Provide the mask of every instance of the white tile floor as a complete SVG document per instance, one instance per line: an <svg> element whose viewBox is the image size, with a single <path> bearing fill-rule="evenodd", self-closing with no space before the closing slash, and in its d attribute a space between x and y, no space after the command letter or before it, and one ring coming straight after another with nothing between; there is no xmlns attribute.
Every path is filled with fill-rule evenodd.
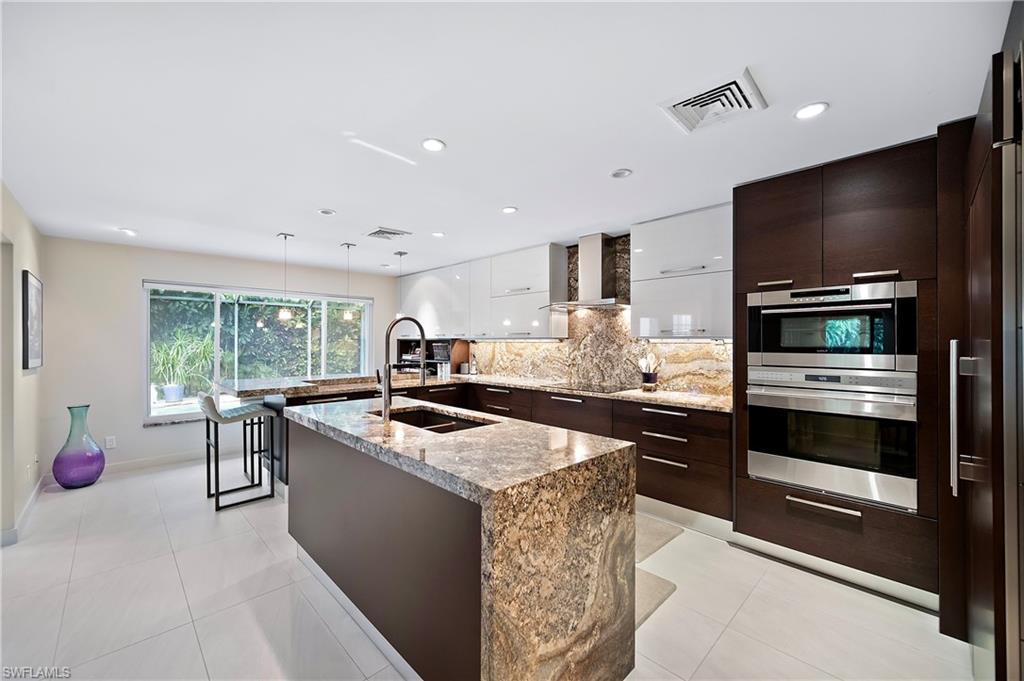
<svg viewBox="0 0 1024 681"><path fill-rule="evenodd" d="M69 665L74 679L399 679L395 671L345 611L296 559L296 546L287 533L287 505L278 498L215 514L204 494L205 475L201 464L110 474L94 487L68 492L52 486L41 494L19 543L0 551L2 628L0 659L5 666ZM740 550L696 532L686 531L641 564L644 569L675 582L679 589L638 629L636 667L630 679L970 679L969 651L963 643L938 635L936 617ZM226 471L241 468L237 460L226 464Z"/></svg>

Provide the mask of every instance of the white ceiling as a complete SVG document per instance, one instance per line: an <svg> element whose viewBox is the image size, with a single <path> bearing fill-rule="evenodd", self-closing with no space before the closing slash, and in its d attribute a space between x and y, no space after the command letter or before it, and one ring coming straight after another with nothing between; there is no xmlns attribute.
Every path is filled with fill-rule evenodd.
<svg viewBox="0 0 1024 681"><path fill-rule="evenodd" d="M548 241L570 242L592 231L623 232L634 222L729 200L734 184L935 133L936 124L975 113L990 56L1000 45L1010 3L927 4L288 4L3 4L3 176L32 219L45 234L264 259L281 259L280 231L295 232L290 261L344 268L343 241L354 241L353 268L378 272L398 248L408 250L407 272ZM748 66L770 106L764 111L687 137L656 105L736 75ZM798 122L791 115L801 103L831 101L832 109L816 121ZM378 225L414 232L400 243L375 241L364 235ZM351 143L345 132L416 161L413 166ZM418 144L425 137L441 137L450 145L444 153L427 153ZM635 169L628 180L608 177L619 166ZM136 228L140 236L128 240L116 227ZM509 203L521 208L515 216L499 213ZM316 214L324 206L338 211L329 218Z"/></svg>

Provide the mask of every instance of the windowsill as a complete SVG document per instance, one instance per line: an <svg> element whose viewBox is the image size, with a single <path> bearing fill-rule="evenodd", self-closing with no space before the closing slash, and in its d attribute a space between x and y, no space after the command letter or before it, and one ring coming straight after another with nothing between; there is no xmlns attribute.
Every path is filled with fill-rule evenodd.
<svg viewBox="0 0 1024 681"><path fill-rule="evenodd" d="M205 416L201 413L192 413L190 414L183 414L176 416L161 417L157 419L149 419L143 421L142 428L148 428L162 426L177 425L205 421Z"/></svg>

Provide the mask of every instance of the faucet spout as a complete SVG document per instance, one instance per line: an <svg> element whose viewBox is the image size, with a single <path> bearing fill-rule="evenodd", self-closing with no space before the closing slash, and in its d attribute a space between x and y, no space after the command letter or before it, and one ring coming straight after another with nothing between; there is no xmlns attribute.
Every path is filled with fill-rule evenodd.
<svg viewBox="0 0 1024 681"><path fill-rule="evenodd" d="M420 386L425 385L426 373L425 357L426 353L426 340L424 328L420 322L411 316L403 316L397 318L388 325L385 334L385 361L384 372L381 383L382 400L383 402L382 415L385 425L390 424L390 417L392 397L392 367L390 355L391 349L391 335L393 330L400 322L407 321L414 323L418 329L420 336Z"/></svg>

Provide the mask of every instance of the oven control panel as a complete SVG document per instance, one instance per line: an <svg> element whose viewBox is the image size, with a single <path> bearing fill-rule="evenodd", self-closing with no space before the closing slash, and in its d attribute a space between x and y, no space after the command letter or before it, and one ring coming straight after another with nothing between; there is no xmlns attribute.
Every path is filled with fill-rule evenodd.
<svg viewBox="0 0 1024 681"><path fill-rule="evenodd" d="M748 384L753 385L769 385L869 392L880 392L902 394L916 394L917 375L912 372L905 372L811 368L768 367L758 368L750 367L748 371Z"/></svg>

